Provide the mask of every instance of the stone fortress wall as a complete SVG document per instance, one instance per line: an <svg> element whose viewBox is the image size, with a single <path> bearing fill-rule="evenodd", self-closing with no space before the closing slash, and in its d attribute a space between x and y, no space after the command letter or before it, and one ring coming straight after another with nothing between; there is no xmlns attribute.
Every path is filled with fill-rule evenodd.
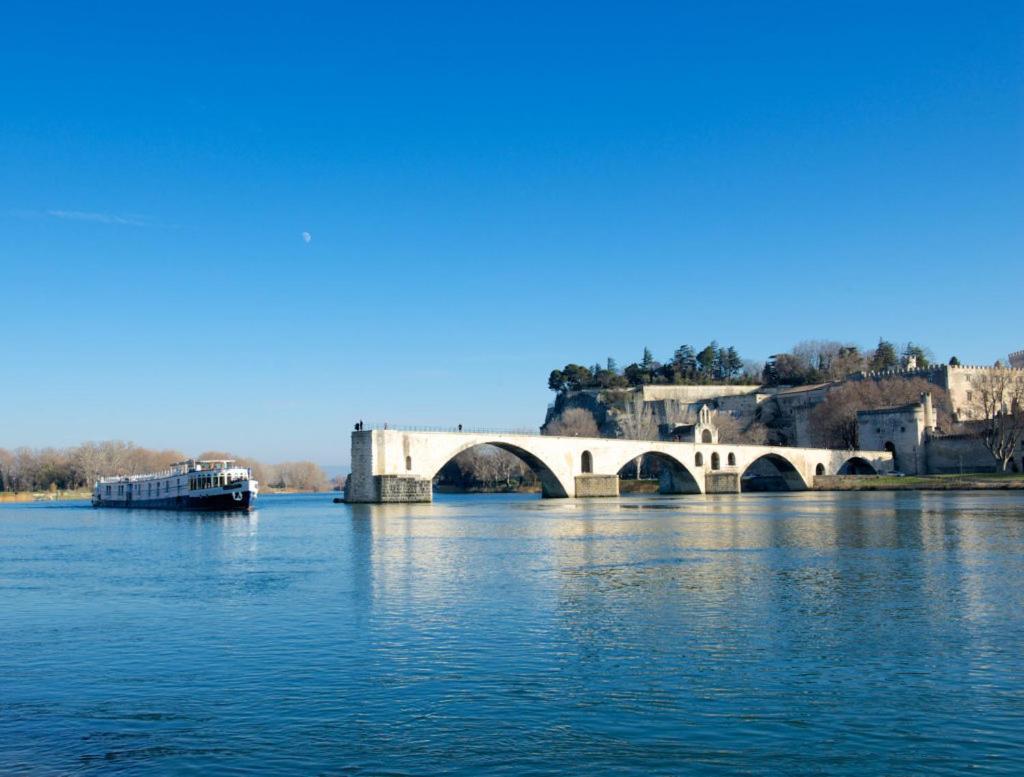
<svg viewBox="0 0 1024 777"><path fill-rule="evenodd" d="M948 394L955 421L962 422L979 420L981 414L975 403L973 384L977 381L978 376L994 370L994 366L974 365L954 365L942 364L922 368L886 370L884 371L854 373L847 380L881 380L897 378L922 378L944 389ZM1017 379L1024 382L1024 367L1012 365L1012 353L1010 369L1021 372ZM1014 352L1019 355L1024 352Z"/></svg>
<svg viewBox="0 0 1024 777"><path fill-rule="evenodd" d="M643 385L640 390L643 401L648 402L660 400L673 400L685 403L702 403L710 399L751 395L761 388L756 385L722 385L709 384L705 385Z"/></svg>
<svg viewBox="0 0 1024 777"><path fill-rule="evenodd" d="M941 430L937 426L930 394L925 393L919 402L897 407L857 412L859 445L867 449L887 450L893 454L894 470L910 475L996 472L1000 468L976 432L950 434ZM1011 471L1024 471L1024 440L1014 455L1010 467ZM978 425L968 421L966 428Z"/></svg>
<svg viewBox="0 0 1024 777"><path fill-rule="evenodd" d="M893 453L895 470L910 474L924 474L927 470L927 439L929 432L934 432L936 428L935 418L930 394L925 394L920 402L902 406L869 411L858 411L857 416L859 442L869 448L880 450L888 450Z"/></svg>

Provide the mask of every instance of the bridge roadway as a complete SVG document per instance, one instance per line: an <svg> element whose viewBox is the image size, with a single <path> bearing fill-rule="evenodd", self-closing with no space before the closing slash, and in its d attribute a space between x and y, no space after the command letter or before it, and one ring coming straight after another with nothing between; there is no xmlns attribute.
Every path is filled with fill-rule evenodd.
<svg viewBox="0 0 1024 777"><path fill-rule="evenodd" d="M885 473L893 471L892 454L884 451L857 451L807 448L530 435L506 433L442 432L375 429L352 432L352 472L346 493L348 502L432 502L432 482L444 465L461 452L486 443L518 455L540 479L544 497L618 496L619 492L619 470L642 455L654 455L662 464L661 493L739 493L743 476L755 462L766 460L774 464L790 490L808 490L817 475L833 475L852 470L861 473Z"/></svg>

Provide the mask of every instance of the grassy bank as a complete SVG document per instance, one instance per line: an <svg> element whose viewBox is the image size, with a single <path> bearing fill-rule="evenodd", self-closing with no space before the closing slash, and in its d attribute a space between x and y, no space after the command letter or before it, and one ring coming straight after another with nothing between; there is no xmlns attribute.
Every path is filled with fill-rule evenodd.
<svg viewBox="0 0 1024 777"><path fill-rule="evenodd" d="M819 476L815 478L813 490L834 491L914 490L1001 490L1024 489L1024 474L982 473L974 474L952 474L896 477L887 475L879 476Z"/></svg>

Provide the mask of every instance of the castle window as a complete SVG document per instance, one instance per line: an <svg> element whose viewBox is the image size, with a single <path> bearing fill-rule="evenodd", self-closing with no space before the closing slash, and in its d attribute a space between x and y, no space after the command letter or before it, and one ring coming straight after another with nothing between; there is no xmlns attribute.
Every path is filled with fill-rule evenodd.
<svg viewBox="0 0 1024 777"><path fill-rule="evenodd" d="M966 394L966 399L968 402L972 401L973 397L973 395L971 391L967 391Z"/></svg>
<svg viewBox="0 0 1024 777"><path fill-rule="evenodd" d="M711 466L712 470L718 470L720 467L720 458L718 452L713 452L711 458Z"/></svg>
<svg viewBox="0 0 1024 777"><path fill-rule="evenodd" d="M699 467L703 466L703 456L701 452L697 452L695 456L695 465Z"/></svg>

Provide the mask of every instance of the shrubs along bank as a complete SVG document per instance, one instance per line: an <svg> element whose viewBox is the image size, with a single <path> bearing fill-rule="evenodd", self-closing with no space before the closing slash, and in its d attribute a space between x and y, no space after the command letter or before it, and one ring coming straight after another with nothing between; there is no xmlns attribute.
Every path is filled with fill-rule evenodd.
<svg viewBox="0 0 1024 777"><path fill-rule="evenodd" d="M137 475L167 469L171 464L191 458L204 459L232 459L242 466L249 467L263 488L272 490L319 491L331 487L322 469L314 462L302 461L267 464L254 459L219 451L206 451L192 457L175 450L152 450L121 441L89 442L71 448L35 448L21 447L12 451L0 448L0 496L17 492L88 492L97 478L112 475Z"/></svg>

